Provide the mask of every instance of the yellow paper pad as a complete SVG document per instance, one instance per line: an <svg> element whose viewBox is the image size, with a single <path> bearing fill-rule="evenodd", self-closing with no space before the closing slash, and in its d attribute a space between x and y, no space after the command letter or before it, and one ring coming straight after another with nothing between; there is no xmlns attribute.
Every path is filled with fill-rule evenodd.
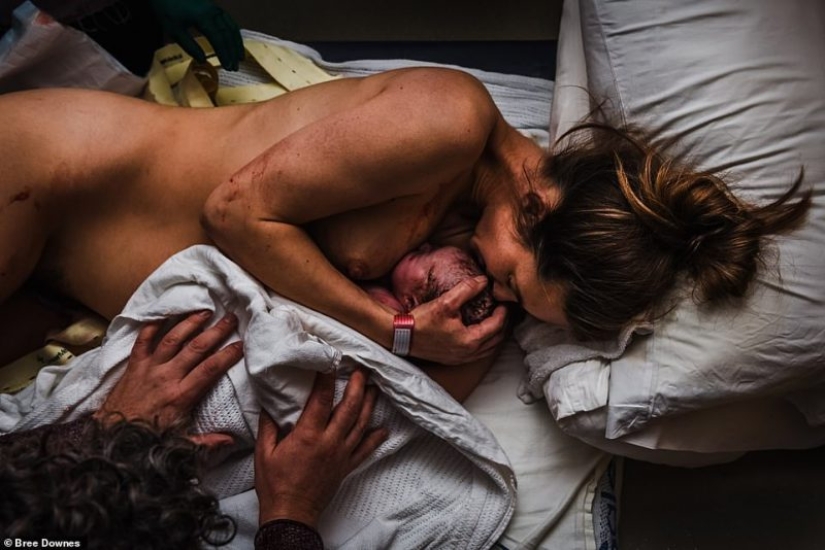
<svg viewBox="0 0 825 550"><path fill-rule="evenodd" d="M209 107L266 101L295 89L338 78L327 73L307 58L288 48L246 38L244 44L248 55L246 61L258 64L273 82L256 82L249 78L235 78L234 73L221 73L225 78L224 85L219 85L218 73L213 71L213 78L205 80L192 73L203 71L204 65L195 65L192 58L177 44L170 44L156 51L144 98L165 105L177 105L189 107ZM209 42L203 36L197 39L203 49L211 66L219 69L220 64ZM240 84L235 86L227 85L226 80ZM249 84L243 84L244 80L254 82Z"/></svg>
<svg viewBox="0 0 825 550"><path fill-rule="evenodd" d="M246 51L282 86L290 91L311 85L331 80L335 78L318 67L309 59L287 48L253 40L243 40Z"/></svg>
<svg viewBox="0 0 825 550"><path fill-rule="evenodd" d="M287 93L286 89L276 83L265 83L261 84L235 87L229 87L219 88L215 96L215 103L220 106L234 104L251 103L265 101L274 97Z"/></svg>

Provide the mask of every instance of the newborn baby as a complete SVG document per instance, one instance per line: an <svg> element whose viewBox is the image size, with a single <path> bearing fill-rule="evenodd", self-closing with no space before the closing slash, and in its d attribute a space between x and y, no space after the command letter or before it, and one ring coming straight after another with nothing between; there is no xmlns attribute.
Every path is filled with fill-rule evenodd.
<svg viewBox="0 0 825 550"><path fill-rule="evenodd" d="M469 254L459 248L450 246L435 248L426 243L416 250L409 253L398 262L390 275L390 288L374 285L366 285L365 288L373 298L399 312L408 312L421 304L432 300L451 289L462 280L484 274ZM465 303L461 310L462 318L465 325L478 323L491 314L496 305L491 290L487 288L471 300Z"/></svg>

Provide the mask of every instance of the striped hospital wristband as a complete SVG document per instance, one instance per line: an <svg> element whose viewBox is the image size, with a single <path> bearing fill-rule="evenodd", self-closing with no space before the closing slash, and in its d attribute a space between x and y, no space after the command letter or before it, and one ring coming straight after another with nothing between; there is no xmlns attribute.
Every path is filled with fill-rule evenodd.
<svg viewBox="0 0 825 550"><path fill-rule="evenodd" d="M393 321L393 336L392 353L399 356L408 356L410 352L412 338L412 334L415 323L413 316L408 314L395 314Z"/></svg>

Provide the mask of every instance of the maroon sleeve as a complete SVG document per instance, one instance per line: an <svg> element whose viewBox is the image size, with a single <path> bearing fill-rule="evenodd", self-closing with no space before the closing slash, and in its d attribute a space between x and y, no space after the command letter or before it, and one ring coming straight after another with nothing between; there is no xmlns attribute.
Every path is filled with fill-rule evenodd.
<svg viewBox="0 0 825 550"><path fill-rule="evenodd" d="M287 550L324 550L323 542L318 532L305 524L287 519L278 519L267 522L260 527L255 539L255 550L272 550L276 549Z"/></svg>

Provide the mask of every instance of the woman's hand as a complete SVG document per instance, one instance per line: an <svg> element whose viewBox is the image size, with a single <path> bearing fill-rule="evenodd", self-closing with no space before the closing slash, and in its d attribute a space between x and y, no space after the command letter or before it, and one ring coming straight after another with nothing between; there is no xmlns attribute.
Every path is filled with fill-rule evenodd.
<svg viewBox="0 0 825 550"><path fill-rule="evenodd" d="M337 491L343 479L367 458L387 437L386 429L366 430L377 395L374 387L366 388L367 375L362 371L356 369L352 374L341 401L333 408L335 374L317 374L313 388L305 407L294 429L278 442L278 427L265 411L261 411L255 454L255 486L260 506L259 519L261 525L273 519L289 519L301 522L314 528L321 514Z"/></svg>
<svg viewBox="0 0 825 550"><path fill-rule="evenodd" d="M242 342L234 342L215 352L216 347L231 334L237 323L236 317L230 314L221 319L214 327L201 331L212 315L211 311L193 313L178 323L155 343L161 328L161 321L147 323L140 331L134 344L125 372L94 416L104 422L122 417L128 420L140 419L149 422L155 422L162 430L188 417L207 392L243 355ZM231 436L224 434L203 434L194 438L199 444L210 445L231 442Z"/></svg>
<svg viewBox="0 0 825 550"><path fill-rule="evenodd" d="M493 355L503 340L506 318L506 307L499 305L490 316L479 323L468 326L464 325L461 314L461 306L485 289L487 282L486 277L480 276L466 279L436 299L418 306L410 312L416 321L412 337L411 356L445 365L456 365L474 362L487 358Z"/></svg>

